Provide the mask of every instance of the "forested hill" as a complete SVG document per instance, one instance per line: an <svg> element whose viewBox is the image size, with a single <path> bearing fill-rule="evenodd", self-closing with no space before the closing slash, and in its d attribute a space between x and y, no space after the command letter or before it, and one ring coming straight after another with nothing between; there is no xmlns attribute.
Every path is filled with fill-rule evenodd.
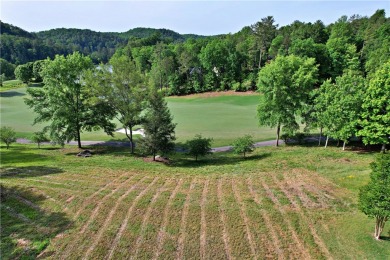
<svg viewBox="0 0 390 260"><path fill-rule="evenodd" d="M189 38L195 38L206 37L192 34L186 34L182 35L171 30L165 29L141 28L135 28L123 33L111 32L98 32L86 29L67 29L63 28L55 29L33 33L28 32L18 27L0 21L1 25L1 38L2 42L0 48L2 58L13 64L23 64L27 62L53 57L56 54L66 54L78 51L86 55L90 55L95 62L106 62L115 52L117 48L125 46L129 40L134 41L138 39L143 39L143 44L146 42L155 42L159 41L168 42L182 42Z"/></svg>
<svg viewBox="0 0 390 260"><path fill-rule="evenodd" d="M174 31L167 29L159 29L149 28L137 27L139 28L130 29L129 31L122 33L118 33L119 36L126 38L136 37L137 38L147 38L152 36L156 34L160 34L163 39L170 39L173 41L177 42L181 42L186 40L189 38L194 38L194 39L206 37L206 36L197 35L193 34L180 34Z"/></svg>

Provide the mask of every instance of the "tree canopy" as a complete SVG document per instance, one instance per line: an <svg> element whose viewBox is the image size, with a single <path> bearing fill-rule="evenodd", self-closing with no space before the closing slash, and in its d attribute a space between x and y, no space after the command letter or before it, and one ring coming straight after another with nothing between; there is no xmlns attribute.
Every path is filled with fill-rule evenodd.
<svg viewBox="0 0 390 260"><path fill-rule="evenodd" d="M48 122L50 124L44 129L49 131L49 135L51 139L61 143L66 141L77 140L79 148L81 148L81 132L95 130L102 128L107 134L111 134L114 130L114 124L109 121L116 114L103 102L98 102L92 105L89 101L90 97L90 92L84 80L85 71L93 67L91 59L76 52L76 53L66 56L57 55L54 60L47 59L40 74L43 76L44 87L36 89L30 88L27 91L31 97L25 100L26 104L36 112L38 116L35 118L34 123Z"/></svg>

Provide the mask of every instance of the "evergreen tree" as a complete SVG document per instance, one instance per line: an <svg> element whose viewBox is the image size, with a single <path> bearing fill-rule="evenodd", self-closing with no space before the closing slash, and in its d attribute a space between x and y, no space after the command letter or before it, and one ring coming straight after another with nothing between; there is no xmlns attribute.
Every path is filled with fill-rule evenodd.
<svg viewBox="0 0 390 260"><path fill-rule="evenodd" d="M168 108L167 103L164 99L162 95L154 88L149 95L149 102L146 114L145 114L143 126L145 133L145 138L142 139L140 143L141 149L147 154L153 154L153 161L159 151L164 155L174 150L175 130L176 124L172 123L173 118Z"/></svg>

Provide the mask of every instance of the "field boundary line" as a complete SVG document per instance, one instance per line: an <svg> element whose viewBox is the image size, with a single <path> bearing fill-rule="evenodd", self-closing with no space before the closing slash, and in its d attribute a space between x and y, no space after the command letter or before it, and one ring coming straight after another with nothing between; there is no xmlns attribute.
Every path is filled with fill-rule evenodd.
<svg viewBox="0 0 390 260"><path fill-rule="evenodd" d="M150 187L154 185L154 184L159 178L160 177L155 177L151 183L143 190L141 191L133 201L127 212L124 220L123 220L109 251L107 255L106 259L111 259L116 248L124 232L129 220L130 216L139 200L146 194Z"/></svg>
<svg viewBox="0 0 390 260"><path fill-rule="evenodd" d="M278 259L285 259L285 256L282 248L281 247L281 243L278 237L276 232L277 232L273 227L270 217L267 212L263 209L261 208L260 211L262 218L263 218L267 228L268 232L269 233L271 237L273 242L272 244L276 246L276 250L278 257ZM252 197L257 205L261 206L261 202L260 201L259 196L254 190L252 183L250 179L247 179L247 185Z"/></svg>
<svg viewBox="0 0 390 260"><path fill-rule="evenodd" d="M330 253L322 239L319 236L314 228L312 223L308 218L303 212L303 210L300 206L291 196L285 188L280 181L279 181L274 177L273 176L273 180L282 191L297 211L300 216L307 224L315 241L315 242L319 247L320 249L327 259L333 259Z"/></svg>
<svg viewBox="0 0 390 260"><path fill-rule="evenodd" d="M297 234L290 221L287 217L287 214L283 208L283 207L279 201L274 195L267 184L263 182L262 184L267 194L267 195L274 203L278 208L279 212L284 216L284 219L287 224L288 228L290 231L292 235L292 237L298 247L300 251L304 256L304 259L312 259L311 255L309 253L306 249L304 245Z"/></svg>
<svg viewBox="0 0 390 260"><path fill-rule="evenodd" d="M193 178L191 182L189 190L187 194L185 202L183 208L181 221L179 234L180 234L177 242L177 246L176 259L183 259L184 242L187 222L187 218L190 204L190 197L193 190L195 186L195 182L196 178Z"/></svg>
<svg viewBox="0 0 390 260"><path fill-rule="evenodd" d="M165 233L166 227L168 223L168 216L171 205L173 200L176 196L177 193L181 187L183 183L183 179L181 177L178 182L175 188L171 194L165 207L163 215L163 219L157 238L157 247L153 260L159 259L158 258L161 253L162 248L164 239L165 239Z"/></svg>
<svg viewBox="0 0 390 260"><path fill-rule="evenodd" d="M246 212L246 208L244 202L243 204L242 199L239 193L235 184L235 180L233 179L231 179L231 184L233 192L236 202L238 202L239 206L240 215L242 219L244 222L246 234L250 247L252 254L254 258L252 259L257 259L256 246L253 239L252 234L250 230L249 224L249 220L245 212Z"/></svg>
<svg viewBox="0 0 390 260"><path fill-rule="evenodd" d="M201 259L206 259L206 246L207 242L206 237L207 233L206 216L206 212L205 205L207 201L208 188L209 184L209 179L207 179L204 185L204 186L202 194L202 198L200 206L201 210L201 223L200 242L200 253Z"/></svg>
<svg viewBox="0 0 390 260"><path fill-rule="evenodd" d="M222 206L222 179L219 179L218 182L217 189L217 193L219 208L220 218L223 228L222 233L223 231L222 237L224 242L225 252L227 259L232 259L231 248L230 250L229 242L229 238L227 228L226 218L224 210Z"/></svg>
<svg viewBox="0 0 390 260"><path fill-rule="evenodd" d="M84 256L83 259L88 259L88 258L90 254L97 245L101 238L103 234L106 230L112 219L120 204L136 187L136 185L132 185L117 201L116 199L115 205L111 210L108 216L102 226L101 226L97 235L93 240L93 244L89 247ZM136 183L141 182L147 177L144 177Z"/></svg>
<svg viewBox="0 0 390 260"><path fill-rule="evenodd" d="M160 187L154 195L149 204L143 219L142 222L139 235L136 241L134 248L135 252L133 257L130 258L132 259L137 259L138 254L139 252L139 248L143 240L147 222L148 222L152 212L153 207L159 197L164 190L168 183L172 181L172 179L168 179L170 180L165 180L164 184Z"/></svg>

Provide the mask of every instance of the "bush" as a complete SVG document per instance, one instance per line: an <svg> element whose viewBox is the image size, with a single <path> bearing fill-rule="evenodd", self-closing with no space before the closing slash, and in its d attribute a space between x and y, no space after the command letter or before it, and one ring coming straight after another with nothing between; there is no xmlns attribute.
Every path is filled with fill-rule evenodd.
<svg viewBox="0 0 390 260"><path fill-rule="evenodd" d="M204 156L211 153L211 147L212 139L210 138L204 138L203 139L201 135L196 135L195 138L186 142L186 147L188 150L188 154L192 156L194 156L196 161L198 160L198 156Z"/></svg>
<svg viewBox="0 0 390 260"><path fill-rule="evenodd" d="M46 136L44 132L35 132L31 139L33 142L37 143L38 147L39 148L40 148L40 144L43 142L49 141L49 140Z"/></svg>
<svg viewBox="0 0 390 260"><path fill-rule="evenodd" d="M246 156L246 152L247 153L253 152L254 148L254 142L251 135L246 135L237 139L233 142L233 151L237 154L243 154L244 158Z"/></svg>
<svg viewBox="0 0 390 260"><path fill-rule="evenodd" d="M7 149L9 148L10 144L16 141L16 134L13 128L5 126L4 126L0 128L0 140L6 144Z"/></svg>

